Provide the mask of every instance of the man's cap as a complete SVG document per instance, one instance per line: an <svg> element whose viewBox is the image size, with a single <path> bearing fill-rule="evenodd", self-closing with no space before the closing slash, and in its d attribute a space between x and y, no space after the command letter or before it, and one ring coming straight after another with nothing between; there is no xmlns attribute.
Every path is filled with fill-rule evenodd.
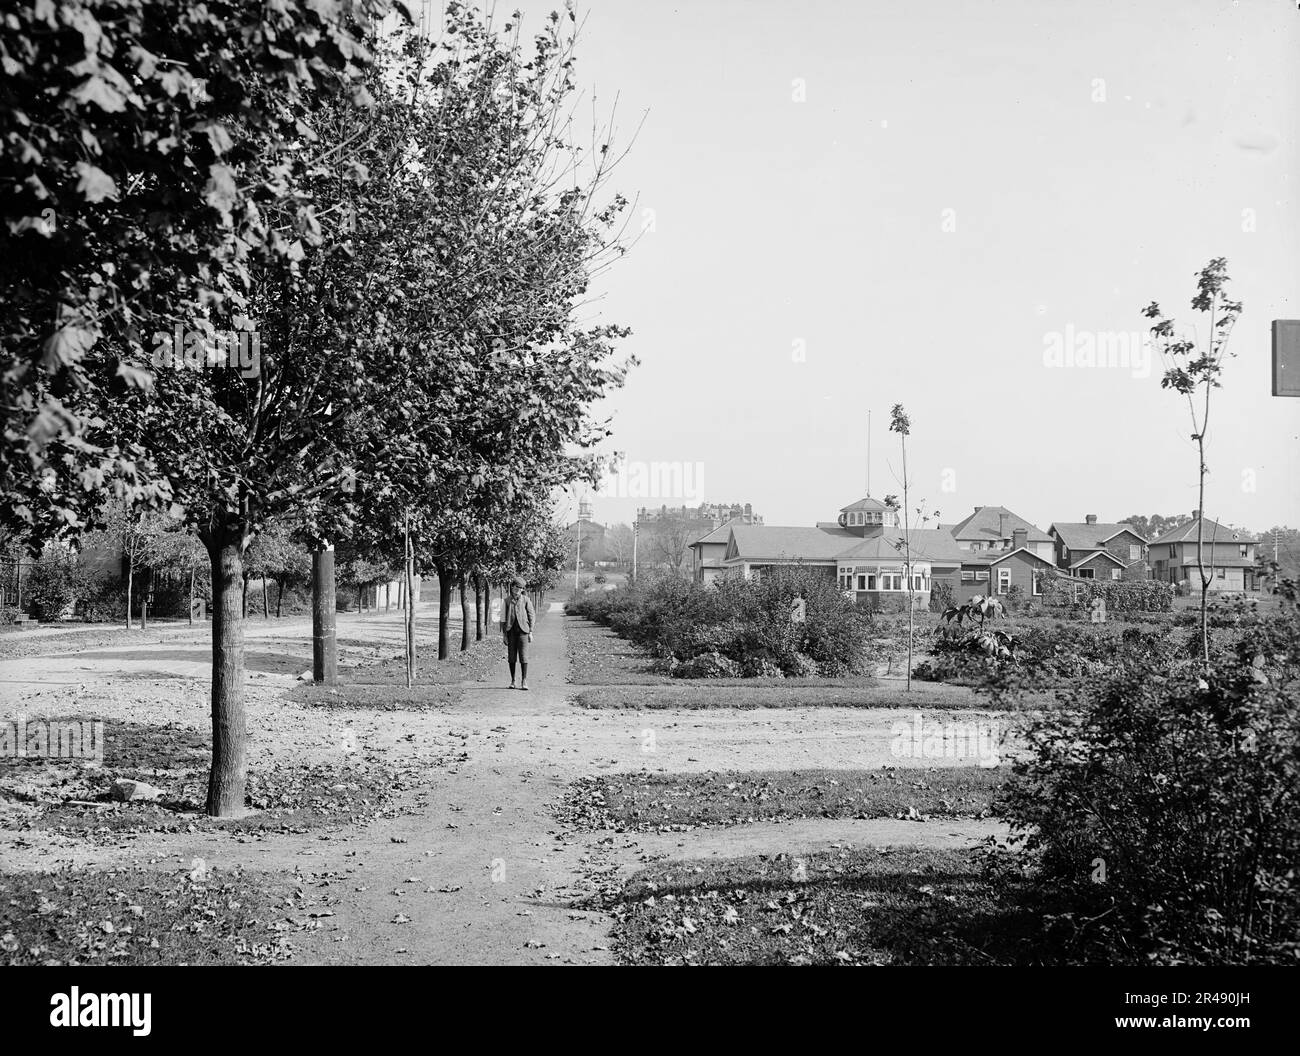
<svg viewBox="0 0 1300 1056"><path fill-rule="evenodd" d="M521 576L516 576L511 580L511 585L516 585L521 587L525 587L526 583L525 579Z"/></svg>

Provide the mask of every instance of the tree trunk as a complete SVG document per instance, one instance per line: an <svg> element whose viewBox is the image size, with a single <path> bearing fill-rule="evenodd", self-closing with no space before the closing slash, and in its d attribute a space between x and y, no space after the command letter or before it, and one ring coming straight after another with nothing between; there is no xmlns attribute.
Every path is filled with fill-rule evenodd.
<svg viewBox="0 0 1300 1056"><path fill-rule="evenodd" d="M409 689L414 683L415 671L414 608L408 604L403 611L406 651L406 684ZM399 585L399 605L401 598L401 592L404 588L407 599L412 595L414 572L414 549L410 534L408 510L405 524L403 580Z"/></svg>
<svg viewBox="0 0 1300 1056"><path fill-rule="evenodd" d="M458 581L462 619L461 651L467 651L471 644L471 612L467 589L467 577L463 571L459 574Z"/></svg>
<svg viewBox="0 0 1300 1056"><path fill-rule="evenodd" d="M134 562L132 556L128 553L128 569L126 593L126 629L132 629L133 621L133 611L132 606L133 602L134 568L133 569Z"/></svg>
<svg viewBox="0 0 1300 1056"><path fill-rule="evenodd" d="M332 685L337 684L337 657L336 608L333 547L327 544L322 548L313 551L312 604L313 628L313 680L319 684Z"/></svg>
<svg viewBox="0 0 1300 1056"><path fill-rule="evenodd" d="M249 574L245 571L241 572L242 580L242 601L241 606L242 618L246 620L248 613L247 599L248 591Z"/></svg>
<svg viewBox="0 0 1300 1056"><path fill-rule="evenodd" d="M1208 669L1210 662L1210 641L1208 619L1208 595L1210 580L1205 571L1203 559L1203 539L1205 512L1205 480L1206 470L1204 450L1204 424L1198 432L1198 456L1199 462L1198 485L1198 511L1197 564L1199 576L1201 581L1200 630L1203 666ZM1209 389L1207 385L1205 420L1208 420Z"/></svg>
<svg viewBox="0 0 1300 1056"><path fill-rule="evenodd" d="M263 613L264 619L270 619L267 583L267 578L264 574L261 581L261 586L263 606Z"/></svg>
<svg viewBox="0 0 1300 1056"><path fill-rule="evenodd" d="M386 616L390 612L391 604L391 579L385 582L385 612Z"/></svg>
<svg viewBox="0 0 1300 1056"><path fill-rule="evenodd" d="M189 597L189 625L193 627L194 619L194 602L196 569L192 564L190 574Z"/></svg>
<svg viewBox="0 0 1300 1056"><path fill-rule="evenodd" d="M244 706L244 670L241 586L246 584L243 574L241 540L238 534L227 530L205 539L212 567L213 610L212 615L212 681L211 704L213 728L212 762L206 810L210 816L229 817L243 813L246 781L246 724Z"/></svg>
<svg viewBox="0 0 1300 1056"><path fill-rule="evenodd" d="M146 577L141 599L141 631L147 630L147 612L149 591L152 585L152 575Z"/></svg>
<svg viewBox="0 0 1300 1056"><path fill-rule="evenodd" d="M481 641L484 636L484 594L482 577L474 576L476 641Z"/></svg>
<svg viewBox="0 0 1300 1056"><path fill-rule="evenodd" d="M905 433L900 433L900 442L902 454L904 526L905 568L907 581L909 604L908 625L909 637L907 655L906 690L911 691L914 638L914 616L915 610L912 566L910 548L910 518L906 458Z"/></svg>
<svg viewBox="0 0 1300 1056"><path fill-rule="evenodd" d="M282 603L285 578L283 576L277 579L277 609L276 618L279 619L282 615Z"/></svg>
<svg viewBox="0 0 1300 1056"><path fill-rule="evenodd" d="M439 608L438 660L445 660L449 654L449 617L452 594L452 584L446 567L440 563L435 563L438 580Z"/></svg>

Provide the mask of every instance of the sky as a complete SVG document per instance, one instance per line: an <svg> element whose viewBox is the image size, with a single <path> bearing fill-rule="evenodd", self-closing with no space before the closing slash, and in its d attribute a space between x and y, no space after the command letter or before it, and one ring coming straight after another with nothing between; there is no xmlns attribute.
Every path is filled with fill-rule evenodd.
<svg viewBox="0 0 1300 1056"><path fill-rule="evenodd" d="M633 200L634 248L601 278L593 313L634 330L622 348L640 359L623 389L596 410L613 421L606 450L624 452L634 475L593 501L596 521L627 521L639 505L749 501L769 525L813 525L866 493L869 411L872 494L901 493L899 438L888 431L890 407L901 402L912 420L907 452L911 503L954 523L980 505L1005 505L1036 524L1192 510L1197 504L1196 455L1185 401L1160 387L1161 360L1142 357L1143 307L1156 299L1181 327L1204 336L1208 324L1190 308L1197 273L1212 257L1227 257L1234 296L1245 302L1209 425L1207 513L1249 529L1300 523L1300 399L1271 397L1270 322L1300 318L1300 226L1297 214L1300 11L1284 0L932 0L922 3L697 0L689 5L601 0L579 9L578 83L602 112L617 99L618 140L635 139L612 184ZM676 494L628 495L656 463L688 466ZM1112 351L1099 366L1064 355L1097 342ZM521 2L527 29L558 4Z"/></svg>

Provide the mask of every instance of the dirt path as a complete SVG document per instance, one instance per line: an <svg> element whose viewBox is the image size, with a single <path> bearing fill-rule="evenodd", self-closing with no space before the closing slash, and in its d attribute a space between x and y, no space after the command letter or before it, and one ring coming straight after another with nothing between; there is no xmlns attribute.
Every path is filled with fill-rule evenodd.
<svg viewBox="0 0 1300 1056"><path fill-rule="evenodd" d="M316 914L312 929L292 938L299 963L527 964L610 963L608 917L587 907L591 895L654 859L808 852L831 844L969 844L1002 830L993 822L798 821L666 834L572 833L551 812L569 781L605 771L699 771L945 765L945 760L900 760L890 752L898 710L808 709L797 711L604 711L579 709L570 701L583 687L567 683L566 615L550 600L534 638L529 693L508 690L504 651L481 682L461 683L462 699L428 712L310 709L284 697L311 654L307 620L248 621L250 759L331 759L347 734L372 758L398 760L427 774L407 814L340 831L299 835L146 834L106 847L35 831L0 830L0 864L9 869L105 868L189 869L198 857L218 871L241 867L291 875ZM176 630L175 625L132 642L80 649L53 642L48 655L0 660L0 700L32 717L79 711L148 723L171 722L203 728L207 722L207 628ZM351 665L388 658L401 650L401 617L395 612L339 616L340 647ZM437 608L419 607L421 633L431 633Z"/></svg>

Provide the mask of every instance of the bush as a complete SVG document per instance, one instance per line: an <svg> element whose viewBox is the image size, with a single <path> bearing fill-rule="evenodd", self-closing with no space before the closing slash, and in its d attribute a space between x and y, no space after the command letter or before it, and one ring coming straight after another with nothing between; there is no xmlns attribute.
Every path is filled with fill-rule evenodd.
<svg viewBox="0 0 1300 1056"><path fill-rule="evenodd" d="M703 656L722 656L736 666L735 677L814 676L839 677L863 673L869 669L873 619L842 596L832 579L808 568L794 567L765 570L760 580L721 580L705 586L669 574L609 591L572 594L566 611L612 627L615 632L647 648L661 662L658 669L680 677L722 677L696 671L717 672L721 666L712 659L682 670L681 666ZM805 621L791 622L792 604L798 595L805 600Z"/></svg>
<svg viewBox="0 0 1300 1056"><path fill-rule="evenodd" d="M1014 626L1015 651L1012 660L995 663L949 635L938 634L931 643L930 656L915 668L914 676L923 680L975 685L988 684L996 675L1004 678L1009 674L1023 689L1040 690L1072 685L1083 679L1099 679L1121 663L1144 664L1157 668L1190 661L1198 654L1166 631L1149 631L1137 626L1125 626L1119 634L1087 623L1026 621ZM1193 644L1199 649L1199 638Z"/></svg>
<svg viewBox="0 0 1300 1056"><path fill-rule="evenodd" d="M1016 762L1000 810L1024 836L1014 857L1045 896L1061 905L1058 924L1099 959L1212 964L1262 962L1295 964L1300 955L1300 888L1294 867L1300 856L1300 615L1293 601L1280 616L1250 618L1233 650L1210 671L1144 654L1145 640L1123 654L1112 674L1077 690L1068 708L1037 716L1026 730L1027 756Z"/></svg>
<svg viewBox="0 0 1300 1056"><path fill-rule="evenodd" d="M711 652L698 655L675 666L671 672L674 677L687 678L733 678L742 676L741 667L734 661L716 652Z"/></svg>
<svg viewBox="0 0 1300 1056"><path fill-rule="evenodd" d="M952 584L945 580L934 580L932 584L929 605L929 611L933 613L942 613L954 604L954 593Z"/></svg>
<svg viewBox="0 0 1300 1056"><path fill-rule="evenodd" d="M76 595L78 578L78 567L75 554L60 545L51 544L44 549L32 567L26 582L25 596L30 606L31 614L38 619L48 621L59 620L72 605Z"/></svg>
<svg viewBox="0 0 1300 1056"><path fill-rule="evenodd" d="M1172 584L1151 580L1129 580L1081 579L1050 572L1041 577L1043 605L1058 607L1090 609L1094 599L1100 598L1104 600L1108 613L1136 611L1151 612L1170 612L1174 595Z"/></svg>
<svg viewBox="0 0 1300 1056"><path fill-rule="evenodd" d="M104 571L83 576L78 587L77 609L80 616L88 622L100 622L121 621L125 618L126 595L125 583L117 576Z"/></svg>

